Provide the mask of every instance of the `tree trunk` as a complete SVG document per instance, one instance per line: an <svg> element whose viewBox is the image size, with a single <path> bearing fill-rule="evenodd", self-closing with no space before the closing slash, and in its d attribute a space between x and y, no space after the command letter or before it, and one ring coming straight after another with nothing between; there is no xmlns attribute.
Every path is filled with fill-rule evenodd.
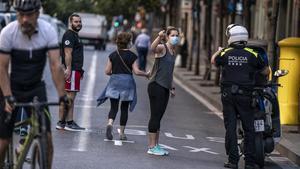
<svg viewBox="0 0 300 169"><path fill-rule="evenodd" d="M211 0L207 0L206 2L207 6L206 15L206 35L205 33L206 39L206 44L207 58L205 66L205 73L203 79L206 80L210 80L211 78L211 68L210 59L212 54L211 49L212 44L211 25L212 2Z"/></svg>
<svg viewBox="0 0 300 169"><path fill-rule="evenodd" d="M222 47L223 45L223 22L224 10L223 12L224 4L224 0L220 0L219 13L220 22L219 25L219 46ZM220 74L221 72L220 67L217 67L217 72L216 70L214 85L218 86L220 83Z"/></svg>
<svg viewBox="0 0 300 169"><path fill-rule="evenodd" d="M188 70L191 71L192 71L193 59L195 46L196 30L195 23L196 23L194 14L195 10L194 7L195 9L196 0L192 0L192 8L193 6L192 15L192 26L193 30L192 39L191 51L189 57L188 66Z"/></svg>
<svg viewBox="0 0 300 169"><path fill-rule="evenodd" d="M195 75L200 75L200 48L201 30L201 26L200 15L201 11L200 10L201 8L199 0L197 0L196 4L197 18L197 31L196 35L197 39L197 46L196 44L197 49L196 56L195 71Z"/></svg>
<svg viewBox="0 0 300 169"><path fill-rule="evenodd" d="M245 23L245 26L248 31L249 35L250 38L252 33L251 30L251 13L250 8L251 10L251 4L250 0L244 0L244 5L243 5L245 17L244 16L245 20L244 19Z"/></svg>
<svg viewBox="0 0 300 169"><path fill-rule="evenodd" d="M268 46L268 53L270 60L270 65L274 71L275 70L277 69L278 56L277 53L276 35L277 26L277 22L279 7L279 1L277 0L270 0L269 2L273 1L267 5L269 5L266 10L272 8L272 13L268 15L269 23L268 36L268 41L269 39Z"/></svg>

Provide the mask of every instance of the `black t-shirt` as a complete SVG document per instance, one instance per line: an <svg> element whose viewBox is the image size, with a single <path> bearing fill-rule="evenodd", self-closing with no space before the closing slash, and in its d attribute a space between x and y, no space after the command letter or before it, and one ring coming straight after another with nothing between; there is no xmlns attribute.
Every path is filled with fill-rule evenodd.
<svg viewBox="0 0 300 169"><path fill-rule="evenodd" d="M4 109L5 103L3 94L1 88L0 91L0 112L1 114Z"/></svg>
<svg viewBox="0 0 300 169"><path fill-rule="evenodd" d="M216 57L216 64L220 66L222 66L222 76L221 83L224 85L230 85L234 84L244 86L253 86L255 83L255 76L266 66L264 62L260 56L253 50L249 48L225 48L221 53L221 54Z"/></svg>
<svg viewBox="0 0 300 169"><path fill-rule="evenodd" d="M128 50L120 50L119 49L120 57L118 54L117 51L112 52L109 56L109 58L112 63L112 74L132 74L132 65L135 61L137 58L137 56L132 52ZM121 55L122 58L123 60L127 66L131 71L130 73L128 69L127 69L120 58Z"/></svg>
<svg viewBox="0 0 300 169"><path fill-rule="evenodd" d="M73 49L72 54L72 58L71 69L73 70L77 70L81 71L82 70L84 57L83 56L83 45L77 33L71 30L67 30L64 34L62 40L62 62L66 67L65 62L65 57L64 48L68 47Z"/></svg>

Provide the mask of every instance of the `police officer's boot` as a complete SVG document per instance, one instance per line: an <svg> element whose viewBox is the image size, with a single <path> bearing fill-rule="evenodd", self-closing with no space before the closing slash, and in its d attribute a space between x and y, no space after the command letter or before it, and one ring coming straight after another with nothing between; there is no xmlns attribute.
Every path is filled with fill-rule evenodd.
<svg viewBox="0 0 300 169"><path fill-rule="evenodd" d="M230 162L225 162L224 165L225 168L238 169L238 165Z"/></svg>
<svg viewBox="0 0 300 169"><path fill-rule="evenodd" d="M256 169L258 168L254 165L245 165L245 169Z"/></svg>

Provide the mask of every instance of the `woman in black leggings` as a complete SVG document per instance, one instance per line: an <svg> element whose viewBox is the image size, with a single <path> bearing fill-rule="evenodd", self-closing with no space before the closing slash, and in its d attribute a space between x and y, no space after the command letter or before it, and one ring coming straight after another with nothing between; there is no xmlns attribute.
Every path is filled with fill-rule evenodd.
<svg viewBox="0 0 300 169"><path fill-rule="evenodd" d="M108 75L110 75L110 79L106 87L102 93L97 100L99 105L105 102L106 99L109 98L111 103L111 108L108 117L108 122L106 130L106 135L107 139L112 140L113 138L112 132L113 130L113 123L117 114L119 106L119 102L121 102L120 130L120 140L125 140L127 139L124 133L128 117L128 110L133 111L137 100L136 93L136 85L133 77L132 72L140 76L144 76L148 77L149 73L139 70L137 61L137 57L134 53L129 50L132 38L130 33L123 32L117 36L117 50L111 53L107 62L105 72Z"/></svg>
<svg viewBox="0 0 300 169"><path fill-rule="evenodd" d="M174 96L175 94L175 89L172 84L174 67L176 55L175 52L175 47L179 41L179 31L174 27L168 27L167 32L163 31L159 32L158 37L154 41L151 46L151 50L155 53L155 62L153 68L153 74L151 78L150 82L148 86L148 91L150 102L151 115L148 126L149 136L148 154L157 155L168 155L168 152L162 148L158 145L160 126L160 122L165 112L169 99L169 95ZM160 44L163 39L167 41L166 43Z"/></svg>

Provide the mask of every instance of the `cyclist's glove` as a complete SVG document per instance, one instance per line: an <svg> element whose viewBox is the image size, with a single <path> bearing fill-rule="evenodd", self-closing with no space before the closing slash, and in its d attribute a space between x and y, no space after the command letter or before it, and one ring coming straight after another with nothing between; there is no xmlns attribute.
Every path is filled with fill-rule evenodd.
<svg viewBox="0 0 300 169"><path fill-rule="evenodd" d="M16 102L16 101L15 97L10 95L11 96L4 96L4 98L5 102L7 102L13 109L14 107L14 106ZM13 113L10 112L6 113L5 123L9 123L11 119L12 115L12 114Z"/></svg>

